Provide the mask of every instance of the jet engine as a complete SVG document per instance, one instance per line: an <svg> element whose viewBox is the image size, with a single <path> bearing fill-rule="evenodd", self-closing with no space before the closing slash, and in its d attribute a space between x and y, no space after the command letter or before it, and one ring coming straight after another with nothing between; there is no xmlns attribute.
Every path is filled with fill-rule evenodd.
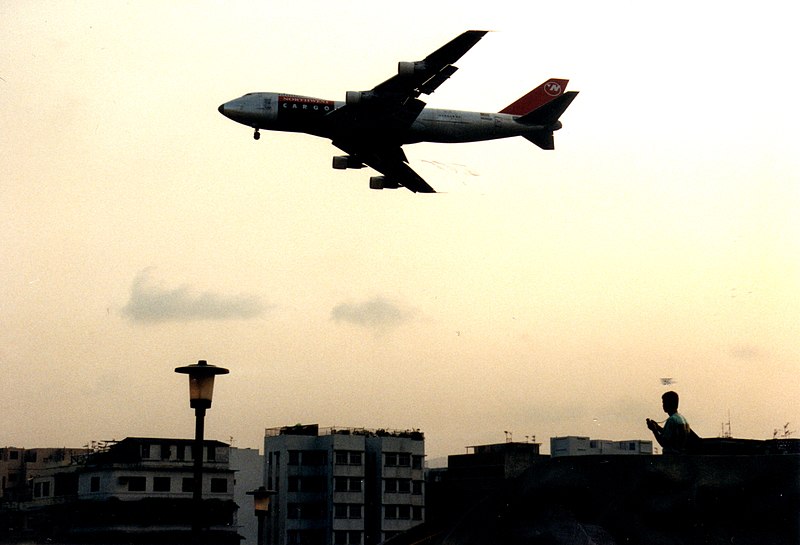
<svg viewBox="0 0 800 545"><path fill-rule="evenodd" d="M400 184L391 180L384 176L373 176L375 177L370 177L369 184L370 189L380 190L385 189L396 189L400 187Z"/></svg>
<svg viewBox="0 0 800 545"><path fill-rule="evenodd" d="M348 169L359 169L364 168L364 164L353 156L346 155L348 156L334 156L333 158L332 165L333 169L343 170Z"/></svg>
<svg viewBox="0 0 800 545"><path fill-rule="evenodd" d="M347 91L345 101L347 105L354 105L365 102L373 98L373 93L370 91Z"/></svg>
<svg viewBox="0 0 800 545"><path fill-rule="evenodd" d="M424 61L410 62L402 61L398 63L398 74L402 76L409 76L422 71L426 70L426 64Z"/></svg>

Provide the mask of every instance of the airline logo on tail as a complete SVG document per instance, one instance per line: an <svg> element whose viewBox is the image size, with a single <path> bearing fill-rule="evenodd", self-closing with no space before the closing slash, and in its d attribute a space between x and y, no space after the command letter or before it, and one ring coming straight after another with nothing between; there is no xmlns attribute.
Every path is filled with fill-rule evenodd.
<svg viewBox="0 0 800 545"><path fill-rule="evenodd" d="M568 83L566 79L551 78L516 101L500 111L499 113L522 116L529 113L543 105L562 95Z"/></svg>
<svg viewBox="0 0 800 545"><path fill-rule="evenodd" d="M562 93L563 89L561 85L558 81L551 80L544 85L544 90L549 96L556 97Z"/></svg>

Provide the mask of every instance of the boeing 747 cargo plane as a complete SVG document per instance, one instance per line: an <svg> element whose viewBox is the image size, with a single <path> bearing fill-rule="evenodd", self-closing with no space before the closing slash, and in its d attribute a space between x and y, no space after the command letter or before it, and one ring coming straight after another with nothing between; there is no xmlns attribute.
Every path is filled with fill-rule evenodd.
<svg viewBox="0 0 800 545"><path fill-rule="evenodd" d="M377 189L404 187L414 192L435 193L434 189L410 167L402 145L422 142L460 143L522 136L546 151L554 149L553 132L563 127L559 118L577 95L576 91L565 92L567 79L550 79L497 113L486 113L425 108L426 103L417 98L423 94L431 94L458 69L453 65L488 32L470 29L418 62L399 62L397 74L369 91L348 91L344 102L288 94L257 92L248 94L219 106L218 111L228 118L254 129L254 139L260 139L259 129L280 131L301 132L329 139L347 155L333 157L333 169L360 169L367 165L383 175L370 177L370 188Z"/></svg>

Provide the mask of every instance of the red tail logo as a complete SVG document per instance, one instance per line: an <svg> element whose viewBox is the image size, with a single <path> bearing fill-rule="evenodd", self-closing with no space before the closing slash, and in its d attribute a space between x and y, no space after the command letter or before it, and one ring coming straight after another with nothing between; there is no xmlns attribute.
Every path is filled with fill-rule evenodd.
<svg viewBox="0 0 800 545"><path fill-rule="evenodd" d="M524 115L534 110L551 101L555 98L562 95L569 80L563 79L553 78L546 81L522 97L499 112L500 113L515 115Z"/></svg>
<svg viewBox="0 0 800 545"><path fill-rule="evenodd" d="M545 92L549 95L555 97L562 93L562 86L558 82L554 81L549 81L551 82L546 83L544 87Z"/></svg>

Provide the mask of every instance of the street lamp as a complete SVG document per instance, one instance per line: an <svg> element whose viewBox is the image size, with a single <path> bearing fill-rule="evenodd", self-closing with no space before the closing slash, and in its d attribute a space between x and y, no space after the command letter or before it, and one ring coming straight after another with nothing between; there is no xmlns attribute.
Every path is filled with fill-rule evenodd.
<svg viewBox="0 0 800 545"><path fill-rule="evenodd" d="M203 521L202 500L203 443L204 437L204 421L206 410L211 407L215 375L230 373L228 369L208 364L206 360L199 360L197 364L190 365L176 368L174 372L189 375L189 385L190 407L195 409L196 422L195 431L195 438L193 450L194 474L193 490L194 516L192 528L194 532L199 532Z"/></svg>
<svg viewBox="0 0 800 545"><path fill-rule="evenodd" d="M264 520L269 510L271 496L275 494L276 492L272 490L268 490L263 486L258 487L260 488L248 492L245 494L254 496L254 511L258 521L257 534L257 540L256 545L263 545L265 541L264 534Z"/></svg>

